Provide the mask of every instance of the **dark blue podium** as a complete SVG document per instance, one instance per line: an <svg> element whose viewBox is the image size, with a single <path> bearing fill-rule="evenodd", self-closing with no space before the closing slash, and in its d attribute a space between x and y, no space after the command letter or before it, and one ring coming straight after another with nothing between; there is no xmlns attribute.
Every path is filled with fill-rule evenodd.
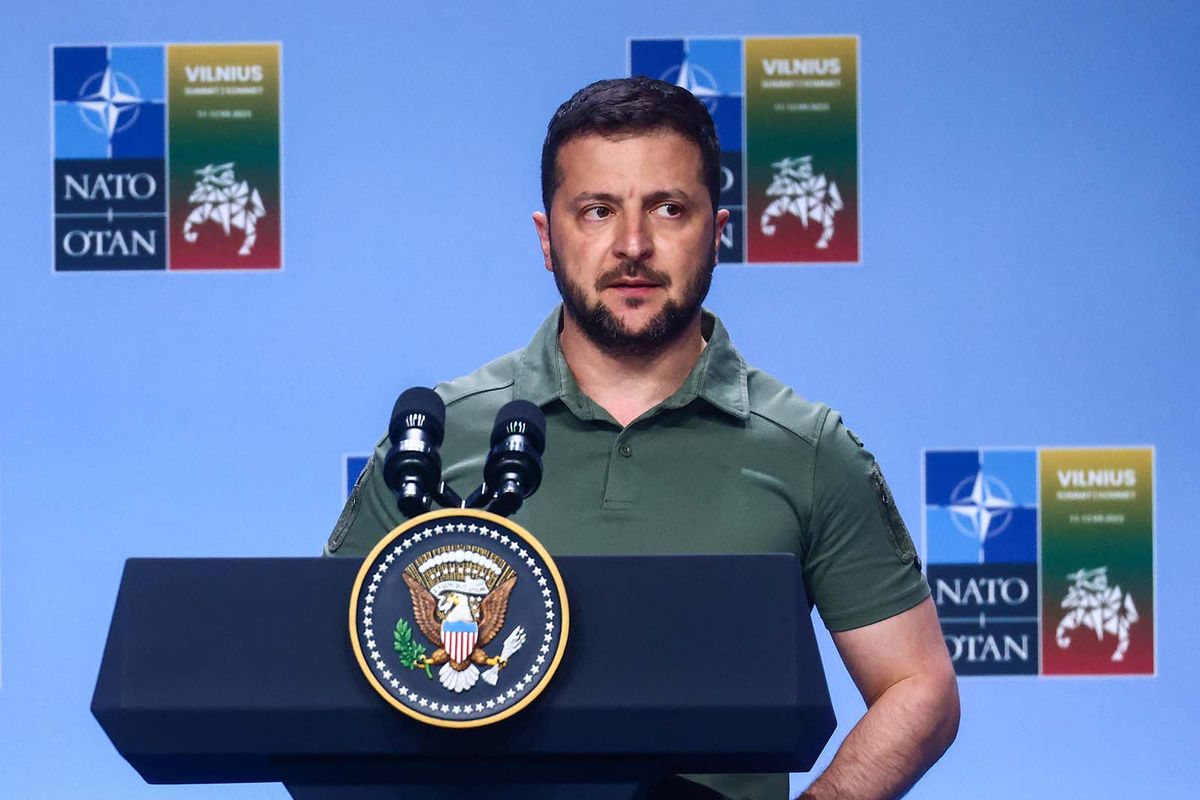
<svg viewBox="0 0 1200 800"><path fill-rule="evenodd" d="M295 798L498 796L508 787L514 796L633 796L673 773L807 771L836 727L797 562L791 554L720 556L557 557L568 594L572 621L565 657L546 691L522 713L484 728L461 730L430 727L397 712L369 687L351 651L348 630L348 599L360 562L349 559L130 559L125 565L91 710L120 753L148 783L283 782Z"/></svg>

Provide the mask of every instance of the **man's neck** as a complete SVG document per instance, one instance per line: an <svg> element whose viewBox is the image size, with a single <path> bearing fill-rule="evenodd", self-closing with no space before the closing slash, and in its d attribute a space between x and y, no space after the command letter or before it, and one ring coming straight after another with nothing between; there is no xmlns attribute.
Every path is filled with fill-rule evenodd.
<svg viewBox="0 0 1200 800"><path fill-rule="evenodd" d="M602 407L623 427L627 425L670 396L683 384L706 345L702 335L700 313L682 335L659 352L644 356L614 355L600 348L586 336L564 308L559 338L562 352L580 389L591 399Z"/></svg>

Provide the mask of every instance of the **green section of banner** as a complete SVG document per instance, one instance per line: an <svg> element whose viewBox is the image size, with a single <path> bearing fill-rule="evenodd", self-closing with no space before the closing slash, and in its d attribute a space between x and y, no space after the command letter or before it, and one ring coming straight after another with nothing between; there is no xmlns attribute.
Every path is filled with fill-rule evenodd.
<svg viewBox="0 0 1200 800"><path fill-rule="evenodd" d="M210 44L202 45L171 45L167 48L169 185L170 269L276 269L282 265L281 228L282 202L280 171L280 47L276 44Z"/></svg>
<svg viewBox="0 0 1200 800"><path fill-rule="evenodd" d="M1128 449L1044 449L1040 451L1042 627L1043 674L1078 675L1103 674L1153 674L1155 665L1153 450L1147 448Z"/></svg>
<svg viewBox="0 0 1200 800"><path fill-rule="evenodd" d="M745 47L747 262L859 262L858 92L858 37L806 37L802 38L746 38Z"/></svg>

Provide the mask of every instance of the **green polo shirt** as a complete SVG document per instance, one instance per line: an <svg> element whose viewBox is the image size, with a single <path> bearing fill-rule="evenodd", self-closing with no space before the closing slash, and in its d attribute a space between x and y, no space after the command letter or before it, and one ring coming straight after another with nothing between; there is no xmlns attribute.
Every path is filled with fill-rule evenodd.
<svg viewBox="0 0 1200 800"><path fill-rule="evenodd" d="M806 589L829 630L840 631L872 624L915 606L929 594L913 544L875 460L827 405L808 402L770 376L745 364L718 318L704 311L701 330L708 344L679 390L624 428L580 390L558 344L560 308L543 323L527 347L493 361L472 374L436 386L447 406L446 435L441 451L444 479L464 495L479 484L496 411L512 398L530 400L545 411L547 428L543 484L513 518L536 535L552 555L792 552L801 558ZM351 495L326 546L327 554L363 556L387 533L403 521L379 468L391 443L384 436ZM787 776L726 776L694 777L731 797L782 799L786 794Z"/></svg>

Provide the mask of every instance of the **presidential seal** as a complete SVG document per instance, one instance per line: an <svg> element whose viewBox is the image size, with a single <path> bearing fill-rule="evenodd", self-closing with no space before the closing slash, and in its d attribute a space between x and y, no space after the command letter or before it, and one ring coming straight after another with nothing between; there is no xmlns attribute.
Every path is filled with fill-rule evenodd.
<svg viewBox="0 0 1200 800"><path fill-rule="evenodd" d="M550 556L530 533L512 521L486 511L459 508L428 512L399 526L378 543L362 564L353 589L349 612L350 636L355 655L368 681L390 704L412 717L430 725L465 728L490 724L519 712L539 695L556 671L568 638L569 614L564 584Z"/></svg>

